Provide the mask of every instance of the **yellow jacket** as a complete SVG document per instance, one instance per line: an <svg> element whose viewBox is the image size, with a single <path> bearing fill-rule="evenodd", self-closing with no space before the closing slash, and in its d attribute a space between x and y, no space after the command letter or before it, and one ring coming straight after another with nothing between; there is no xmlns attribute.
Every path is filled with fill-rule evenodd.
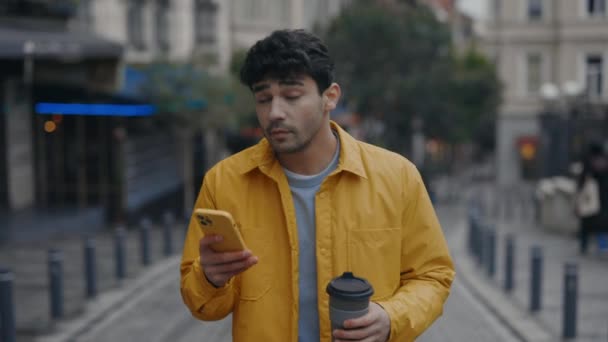
<svg viewBox="0 0 608 342"><path fill-rule="evenodd" d="M399 155L356 140L332 122L333 129L338 132L341 143L339 166L325 180L316 196L316 246L318 281L317 287L321 342L331 341L326 284L347 270L370 281L376 293L371 298L387 311L391 319L390 341L413 341L440 315L454 276L453 266L442 231L420 176L414 165ZM195 207L221 209L231 212L240 227L245 243L259 259L258 264L232 279L222 288L215 288L206 280L199 262L198 242L203 235L191 220L184 247L181 265L181 296L193 315L202 320L219 320L233 312L233 341L297 342L298 328L298 238L294 207L288 182L267 141L263 139L260 143L220 162L206 174Z"/></svg>

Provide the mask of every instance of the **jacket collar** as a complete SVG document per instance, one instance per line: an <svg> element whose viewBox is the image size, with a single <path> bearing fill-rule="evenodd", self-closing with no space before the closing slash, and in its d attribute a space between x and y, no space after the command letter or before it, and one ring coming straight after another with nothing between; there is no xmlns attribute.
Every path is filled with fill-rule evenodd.
<svg viewBox="0 0 608 342"><path fill-rule="evenodd" d="M333 121L330 121L331 129L338 133L340 141L340 156L337 171L346 171L354 174L360 177L367 179L367 175L361 158L360 147L356 139L349 134ZM263 138L260 142L255 145L252 150L250 156L241 166L240 173L245 174L257 168L266 174L273 168L280 166L271 147L266 138Z"/></svg>

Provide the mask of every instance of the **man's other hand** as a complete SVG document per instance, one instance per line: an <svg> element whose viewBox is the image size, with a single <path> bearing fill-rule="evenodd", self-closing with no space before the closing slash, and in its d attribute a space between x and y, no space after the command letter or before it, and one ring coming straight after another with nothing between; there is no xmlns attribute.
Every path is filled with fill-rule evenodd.
<svg viewBox="0 0 608 342"><path fill-rule="evenodd" d="M368 314L355 319L351 319L344 322L344 330L339 329L332 332L336 342L350 341L371 342L386 342L390 335L390 320L389 316L381 306L371 301Z"/></svg>

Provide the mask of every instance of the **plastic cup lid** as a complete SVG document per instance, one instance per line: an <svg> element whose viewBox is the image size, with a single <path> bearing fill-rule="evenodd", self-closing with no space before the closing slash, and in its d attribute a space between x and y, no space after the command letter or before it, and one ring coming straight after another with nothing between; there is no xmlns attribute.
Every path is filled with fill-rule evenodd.
<svg viewBox="0 0 608 342"><path fill-rule="evenodd" d="M366 279L354 276L353 272L344 272L341 276L333 279L327 286L326 292L333 297L349 300L365 300L372 296L374 292L373 288L369 282Z"/></svg>

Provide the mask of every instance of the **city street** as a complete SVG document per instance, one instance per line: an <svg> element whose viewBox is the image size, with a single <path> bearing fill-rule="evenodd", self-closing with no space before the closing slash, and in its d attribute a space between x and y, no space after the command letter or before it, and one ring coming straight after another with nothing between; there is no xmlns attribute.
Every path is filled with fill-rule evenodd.
<svg viewBox="0 0 608 342"><path fill-rule="evenodd" d="M232 341L233 314L212 323L195 319L180 295L180 263L186 237L199 236L188 230L194 208L214 208L228 211L262 267L236 278L235 313L247 341L268 340L267 331L276 332L280 341L296 337L285 318L298 313L297 285L302 301L317 305L308 295L333 276L352 270L371 281L377 299L391 299L401 277L415 277L408 285L431 284L436 277L445 294L447 252L426 201L433 203L447 242L456 274L442 315L415 341L608 342L608 49L608 11L605 0L552 1L426 0L119 0L0 0L0 342ZM411 320L416 329L439 309L435 291L407 286L415 298L404 298L406 314L393 321L395 329ZM185 256L201 252L188 240ZM300 308L301 318L313 316ZM267 318L269 304L276 315Z"/></svg>
<svg viewBox="0 0 608 342"><path fill-rule="evenodd" d="M79 341L94 341L98 342L124 340L169 341L175 342L188 341L205 341L222 342L231 340L231 324L230 317L218 322L202 322L192 318L181 301L178 286L178 258L174 257L171 261L172 267L166 267L171 272L166 272L152 283L95 324L88 330L72 338ZM445 341L517 341L506 328L479 302L459 280L457 276L443 316L422 336L417 340L422 342ZM457 217L452 210L446 211L440 210L439 215L447 234L448 240L458 231L464 229L463 220Z"/></svg>

